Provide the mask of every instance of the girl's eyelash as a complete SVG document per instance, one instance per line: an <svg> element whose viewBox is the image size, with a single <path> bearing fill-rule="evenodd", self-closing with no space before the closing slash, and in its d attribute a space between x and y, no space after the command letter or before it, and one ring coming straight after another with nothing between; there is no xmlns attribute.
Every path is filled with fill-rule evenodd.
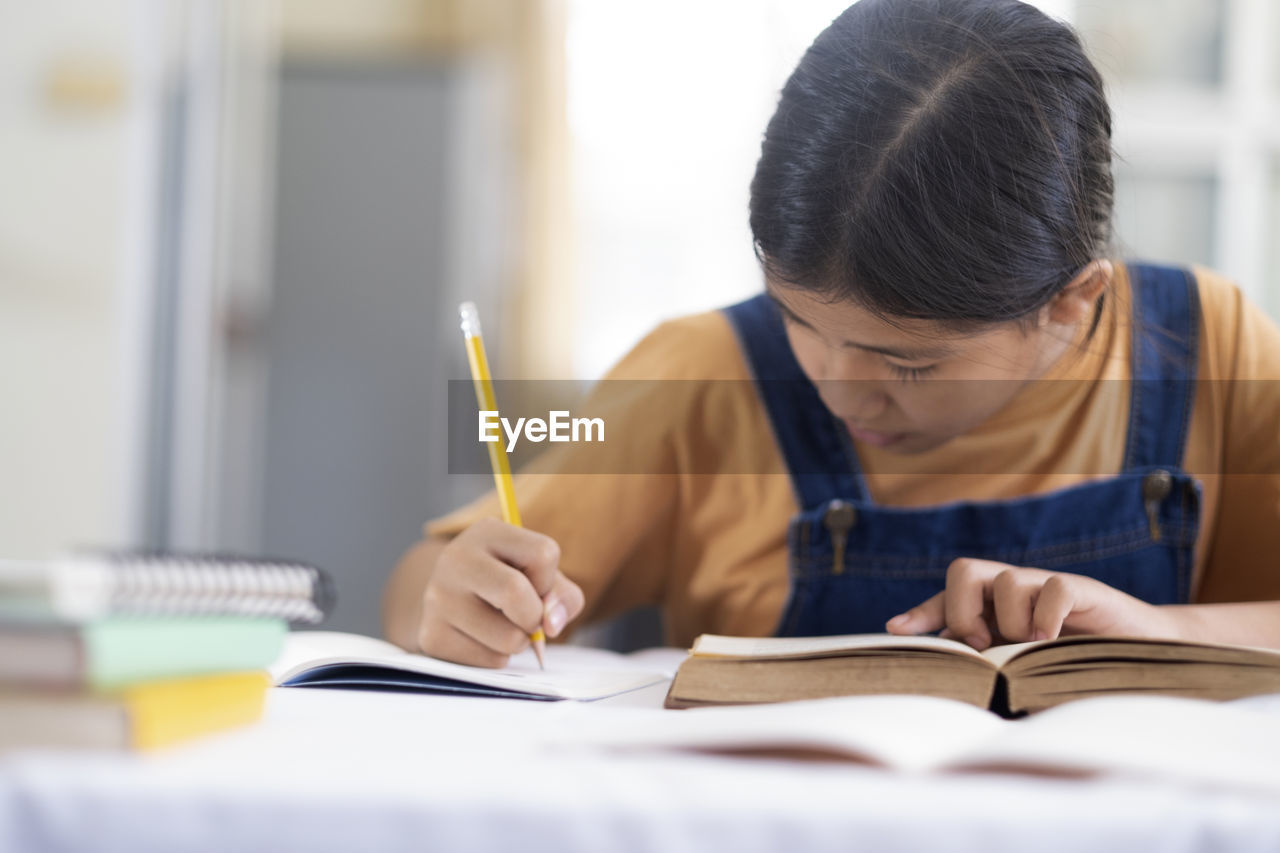
<svg viewBox="0 0 1280 853"><path fill-rule="evenodd" d="M904 382L911 382L918 381L932 373L937 369L936 365L920 367L906 367L898 365L889 362L888 365L895 375Z"/></svg>

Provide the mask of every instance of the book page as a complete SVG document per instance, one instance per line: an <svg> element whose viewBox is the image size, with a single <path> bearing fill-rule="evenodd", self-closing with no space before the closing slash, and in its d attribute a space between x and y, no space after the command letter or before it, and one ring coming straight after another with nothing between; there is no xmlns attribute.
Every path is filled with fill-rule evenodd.
<svg viewBox="0 0 1280 853"><path fill-rule="evenodd" d="M1249 701L1221 703L1166 697L1128 696L1081 700L1016 721L1003 720L991 713L963 703L931 697L884 695L813 700L760 705L709 707L678 711L617 709L608 714L589 714L577 707L565 710L579 715L572 726L560 725L542 735L557 752L573 748L627 751L686 750L746 754L847 758L905 771L986 771L1064 774L1111 774L1215 787L1280 793L1280 704Z"/></svg>
<svg viewBox="0 0 1280 853"><path fill-rule="evenodd" d="M963 643L931 636L901 636L886 634L866 634L808 637L743 637L703 634L697 638L692 650L692 655L726 657L801 657L860 650L921 650L962 655L984 660L980 653Z"/></svg>
<svg viewBox="0 0 1280 853"><path fill-rule="evenodd" d="M1174 659L1185 653L1185 659L1206 659L1205 652L1248 653L1253 656L1261 655L1265 658L1280 658L1280 649L1232 644L1104 635L1068 635L1045 641L997 646L983 652L984 656L1002 664L1026 651L1047 647L1065 650L1078 648L1083 656L1087 656L1093 646L1106 645L1127 647L1130 656L1136 658L1149 657L1163 659ZM1105 654L1112 654L1114 650L1108 650Z"/></svg>
<svg viewBox="0 0 1280 853"><path fill-rule="evenodd" d="M990 647L979 654L993 664L998 668L1001 667L1010 660L1027 651L1054 641L1044 641L1004 644Z"/></svg>
<svg viewBox="0 0 1280 853"><path fill-rule="evenodd" d="M547 649L547 670L540 670L531 649L511 657L508 667L495 669L467 666L407 652L388 642L365 636L339 632L305 631L288 634L283 655L269 668L274 684L282 685L308 671L331 664L340 664L385 667L396 671L457 680L465 683L547 697L584 700L603 698L670 679L671 672L655 667L656 659L629 660L628 656L600 649L554 645ZM673 667L683 655L674 651L662 661L663 666Z"/></svg>
<svg viewBox="0 0 1280 853"><path fill-rule="evenodd" d="M288 634L281 655L268 670L276 681L285 672L312 659L349 656L367 657L384 657L394 660L407 653L390 642L359 634L330 631L295 631Z"/></svg>
<svg viewBox="0 0 1280 853"><path fill-rule="evenodd" d="M831 698L758 705L707 707L678 711L619 709L608 714L584 714L570 726L560 726L552 735L554 749L579 748L631 751L658 750L690 750L735 753L766 753L841 757L911 771L928 770L963 755L1010 724L989 712L961 702L933 697L885 695Z"/></svg>
<svg viewBox="0 0 1280 853"><path fill-rule="evenodd" d="M1238 705L1172 697L1129 695L1078 700L1011 723L967 753L954 756L947 766L953 769L995 768L1096 773L1103 772L1183 781L1221 787L1257 788L1280 792L1280 716L1273 707L1270 711Z"/></svg>

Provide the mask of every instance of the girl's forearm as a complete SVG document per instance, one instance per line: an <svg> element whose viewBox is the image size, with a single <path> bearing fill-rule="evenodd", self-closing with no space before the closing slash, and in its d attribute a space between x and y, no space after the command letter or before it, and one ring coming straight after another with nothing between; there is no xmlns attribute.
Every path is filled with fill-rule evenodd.
<svg viewBox="0 0 1280 853"><path fill-rule="evenodd" d="M1177 638L1191 641L1212 642L1280 648L1280 601L1186 605L1171 605L1160 608L1170 618Z"/></svg>
<svg viewBox="0 0 1280 853"><path fill-rule="evenodd" d="M419 629L422 613L422 595L437 558L447 541L439 539L427 539L418 542L401 558L384 588L382 610L384 634L388 640L411 652L420 652Z"/></svg>

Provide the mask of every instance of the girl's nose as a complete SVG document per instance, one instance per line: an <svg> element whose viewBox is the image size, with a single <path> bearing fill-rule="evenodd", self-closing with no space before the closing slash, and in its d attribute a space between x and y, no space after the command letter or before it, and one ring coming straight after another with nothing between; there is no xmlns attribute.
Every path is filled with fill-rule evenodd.
<svg viewBox="0 0 1280 853"><path fill-rule="evenodd" d="M876 382L863 380L844 383L850 385L848 401L848 408L842 410L845 414L846 419L864 423L873 424L878 417L884 412L888 405L888 397Z"/></svg>
<svg viewBox="0 0 1280 853"><path fill-rule="evenodd" d="M820 382L820 394L830 410L842 419L871 424L885 411L889 403L889 398L878 381L867 379L840 379Z"/></svg>
<svg viewBox="0 0 1280 853"><path fill-rule="evenodd" d="M828 352L825 375L820 383L820 394L830 410L842 419L865 423L871 423L885 411L890 401L879 378L875 373L876 367L873 358L864 353L845 351Z"/></svg>

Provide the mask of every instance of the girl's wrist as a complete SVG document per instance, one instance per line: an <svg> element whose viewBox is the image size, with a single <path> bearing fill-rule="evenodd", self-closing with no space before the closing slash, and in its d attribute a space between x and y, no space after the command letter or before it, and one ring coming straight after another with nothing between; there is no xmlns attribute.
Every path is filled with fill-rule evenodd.
<svg viewBox="0 0 1280 853"><path fill-rule="evenodd" d="M1195 642L1201 640L1203 632L1194 607L1186 605L1151 605L1154 612L1153 630L1150 635L1154 638Z"/></svg>

